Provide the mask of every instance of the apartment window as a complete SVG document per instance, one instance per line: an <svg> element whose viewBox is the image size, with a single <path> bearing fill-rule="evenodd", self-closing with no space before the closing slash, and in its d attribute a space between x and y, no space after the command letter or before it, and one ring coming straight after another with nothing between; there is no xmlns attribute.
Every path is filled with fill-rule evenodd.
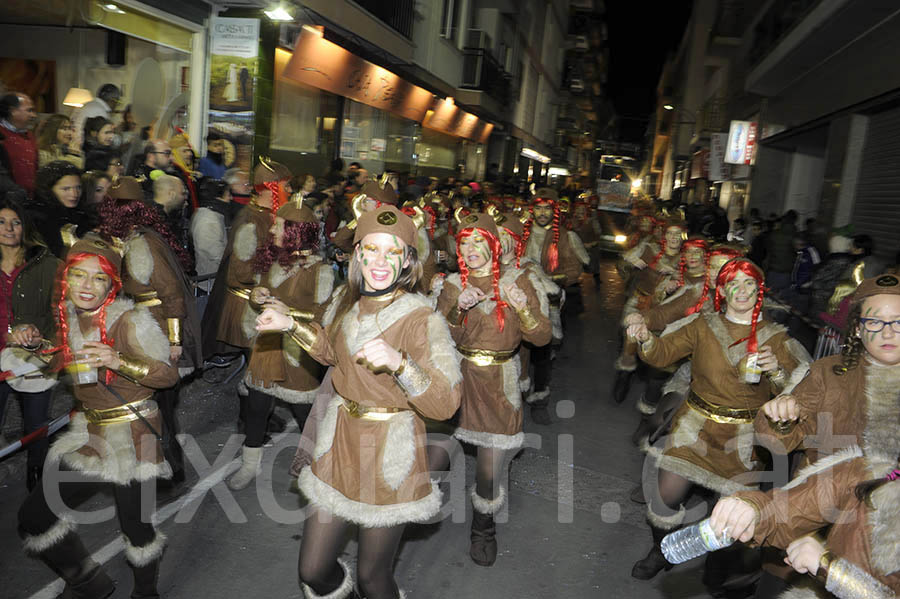
<svg viewBox="0 0 900 599"><path fill-rule="evenodd" d="M459 25L459 18L460 6L463 0L443 0L443 6L440 36L446 39L455 39L457 30Z"/></svg>

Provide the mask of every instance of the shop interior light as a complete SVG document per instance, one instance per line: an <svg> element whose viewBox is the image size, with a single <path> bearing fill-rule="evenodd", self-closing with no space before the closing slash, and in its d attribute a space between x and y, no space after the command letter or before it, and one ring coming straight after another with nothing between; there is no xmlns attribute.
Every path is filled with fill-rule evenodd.
<svg viewBox="0 0 900 599"><path fill-rule="evenodd" d="M75 87L69 89L63 101L63 105L79 108L93 99L91 92L86 89Z"/></svg>
<svg viewBox="0 0 900 599"><path fill-rule="evenodd" d="M622 244L623 244L627 241L627 237L626 236L621 234L617 234L614 238L615 243Z"/></svg>
<svg viewBox="0 0 900 599"><path fill-rule="evenodd" d="M562 167L550 167L548 170L548 176L566 176L570 175L570 171L566 168Z"/></svg>
<svg viewBox="0 0 900 599"><path fill-rule="evenodd" d="M638 178L635 179L631 181L631 187L636 189L641 187L642 185L642 179Z"/></svg>
<svg viewBox="0 0 900 599"><path fill-rule="evenodd" d="M663 105L663 107L665 110L670 111L674 110L674 106L671 104L667 104Z"/></svg>
<svg viewBox="0 0 900 599"><path fill-rule="evenodd" d="M270 20L275 21L293 21L293 16L282 6L278 6L272 9L266 10L265 9L264 13Z"/></svg>
<svg viewBox="0 0 900 599"><path fill-rule="evenodd" d="M116 14L125 14L127 13L117 5L113 3L99 3L100 7L104 10Z"/></svg>
<svg viewBox="0 0 900 599"><path fill-rule="evenodd" d="M552 160L550 158L535 151L529 148L523 148L521 151L521 155L526 156L526 157L540 162L546 164Z"/></svg>

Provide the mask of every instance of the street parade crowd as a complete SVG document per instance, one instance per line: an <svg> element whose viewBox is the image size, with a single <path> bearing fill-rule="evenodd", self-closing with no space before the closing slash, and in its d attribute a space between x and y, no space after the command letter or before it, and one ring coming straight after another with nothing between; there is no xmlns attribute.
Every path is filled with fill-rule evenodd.
<svg viewBox="0 0 900 599"><path fill-rule="evenodd" d="M104 85L97 114L74 120L55 114L38 125L32 102L21 93L0 97L0 334L5 381L0 382L0 418L11 393L21 399L26 434L44 425L57 381L69 386L77 411L63 432L28 444L27 497L17 516L25 553L41 560L64 581L66 598L107 598L116 586L84 546L70 518L51 507L41 475L49 462L75 474L53 490L69 506L104 488L112 490L136 598L158 597L157 581L167 539L143 514L141 484L184 485L184 456L176 438L178 393L193 371L247 362L239 388L240 467L226 479L231 490L246 489L260 473L268 435L286 427L272 408L285 404L304 434L289 471L316 513L305 521L298 559L299 584L305 598L404 597L392 571L406 523L426 522L442 509L441 487L430 476L447 468L458 441L476 448L469 555L478 566L493 566L498 557L496 514L507 504L506 469L523 444L525 415L538 427L552 423L554 358L580 311L582 285L601 285L598 198L591 190L517 186L496 176L481 182L378 173L337 161L324 174L297 174L266 156L249 172L224 167L222 137L210 131L207 155L198 160L186 135L154 140L108 120L120 94ZM800 231L795 213L730 223L714 208L643 199L634 202L616 269L626 288L612 388L595 389L613 410L636 388L640 421L632 440L653 467L631 499L646 504L651 549L630 574L646 581L673 567L662 550L664 537L687 524L695 496L713 498L709 525L715 536L740 542L707 554L703 582L715 597L894 597L900 590L900 284L896 265L875 262L871 239L844 229L821 233L812 221ZM340 558L349 527L356 525L359 544L355 572ZM194 281L211 275L215 280L199 315ZM811 326L834 342L812 346L802 332Z"/></svg>

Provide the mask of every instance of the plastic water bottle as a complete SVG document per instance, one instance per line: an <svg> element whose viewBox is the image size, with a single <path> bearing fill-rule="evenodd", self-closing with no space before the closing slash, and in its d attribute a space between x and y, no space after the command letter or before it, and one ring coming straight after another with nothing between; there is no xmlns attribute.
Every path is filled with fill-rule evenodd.
<svg viewBox="0 0 900 599"><path fill-rule="evenodd" d="M716 537L708 518L696 524L681 529L669 534L662 539L661 550L667 561L673 564L682 563L700 556L708 552L718 550L731 545L735 541L728 537L725 531L720 537Z"/></svg>

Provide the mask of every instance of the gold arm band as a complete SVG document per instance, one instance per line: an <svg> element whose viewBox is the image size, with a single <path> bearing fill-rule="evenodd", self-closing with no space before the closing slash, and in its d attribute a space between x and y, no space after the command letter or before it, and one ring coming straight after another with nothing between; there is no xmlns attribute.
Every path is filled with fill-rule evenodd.
<svg viewBox="0 0 900 599"><path fill-rule="evenodd" d="M149 308L162 305L162 300L159 299L156 290L134 295L135 302L135 306L141 306Z"/></svg>
<svg viewBox="0 0 900 599"><path fill-rule="evenodd" d="M351 221L345 227L350 230L355 230L357 226L357 222L355 219Z"/></svg>
<svg viewBox="0 0 900 599"><path fill-rule="evenodd" d="M167 324L168 338L170 346L179 346L182 344L181 327L181 320L178 318L167 318Z"/></svg>
<svg viewBox="0 0 900 599"><path fill-rule="evenodd" d="M836 558L829 563L825 587L827 591L838 597L868 598L881 599L895 596L888 587L876 579L873 575L851 562L843 558Z"/></svg>
<svg viewBox="0 0 900 599"><path fill-rule="evenodd" d="M315 316L314 312L290 308L288 314L289 316L296 321L303 322L309 322L315 320Z"/></svg>
<svg viewBox="0 0 900 599"><path fill-rule="evenodd" d="M79 401L76 402L76 409L83 414L89 423L102 426L119 423L137 420L138 416L135 412L145 417L157 410L157 405L150 397L112 408L106 409L99 409L89 408Z"/></svg>
<svg viewBox="0 0 900 599"><path fill-rule="evenodd" d="M406 393L409 397L416 397L423 394L427 390L431 383L431 378L429 374L411 359L409 357L405 357L397 371L393 375L396 382Z"/></svg>
<svg viewBox="0 0 900 599"><path fill-rule="evenodd" d="M721 424L744 424L751 423L754 419L759 409L742 408L738 409L714 404L705 400L698 396L695 392L691 391L688 395L687 402L688 406L701 414L708 419Z"/></svg>
<svg viewBox="0 0 900 599"><path fill-rule="evenodd" d="M315 328L306 323L295 320L290 329L286 331L297 344L307 352L312 348L316 341L318 334Z"/></svg>
<svg viewBox="0 0 900 599"><path fill-rule="evenodd" d="M249 301L251 290L247 288L229 287L228 291L234 295L242 299Z"/></svg>
<svg viewBox="0 0 900 599"><path fill-rule="evenodd" d="M521 328L526 331L530 331L534 329L539 325L539 321L535 317L528 306L526 304L522 309L517 311L521 325Z"/></svg>
<svg viewBox="0 0 900 599"><path fill-rule="evenodd" d="M123 355L120 352L118 356L120 364L116 372L132 382L138 382L148 375L149 371L149 365L140 360Z"/></svg>
<svg viewBox="0 0 900 599"><path fill-rule="evenodd" d="M825 551L820 558L819 563L819 568L817 574L822 576L823 578L827 578L828 571L834 558L833 554L829 551Z"/></svg>
<svg viewBox="0 0 900 599"><path fill-rule="evenodd" d="M786 382L786 372L783 367L779 366L775 371L770 371L765 373L767 378L774 384L782 388Z"/></svg>
<svg viewBox="0 0 900 599"><path fill-rule="evenodd" d="M462 326L465 316L465 311L459 310L458 306L454 306L450 311L447 316L447 320L450 325L455 326Z"/></svg>
<svg viewBox="0 0 900 599"><path fill-rule="evenodd" d="M552 281L557 282L564 281L568 278L567 277L564 273L556 273L558 274L554 274L550 277Z"/></svg>
<svg viewBox="0 0 900 599"><path fill-rule="evenodd" d="M506 363L516 356L518 351L518 347L513 350L505 351L498 351L465 347L459 345L456 350L466 359L480 366L488 366Z"/></svg>

